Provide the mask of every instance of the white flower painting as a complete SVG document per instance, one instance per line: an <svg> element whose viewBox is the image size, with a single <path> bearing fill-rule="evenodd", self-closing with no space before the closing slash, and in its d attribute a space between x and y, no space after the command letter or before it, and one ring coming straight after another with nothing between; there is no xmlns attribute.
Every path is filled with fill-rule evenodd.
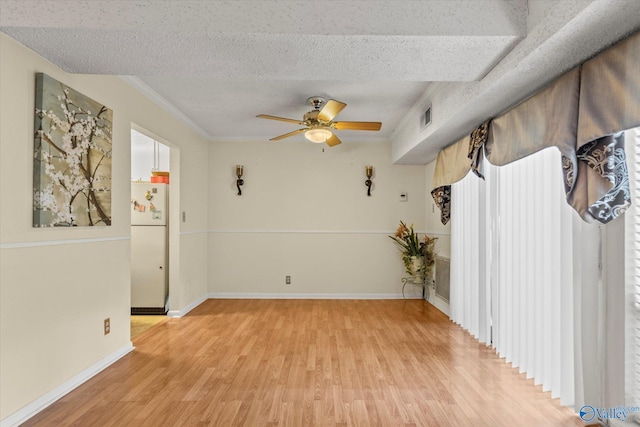
<svg viewBox="0 0 640 427"><path fill-rule="evenodd" d="M98 103L45 74L37 72L36 80L33 217L33 227L111 226L112 110Z"/></svg>

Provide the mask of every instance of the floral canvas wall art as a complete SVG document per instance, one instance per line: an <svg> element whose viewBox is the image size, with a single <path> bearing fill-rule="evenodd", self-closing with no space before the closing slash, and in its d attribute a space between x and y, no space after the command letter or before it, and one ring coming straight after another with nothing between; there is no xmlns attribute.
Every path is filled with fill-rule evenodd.
<svg viewBox="0 0 640 427"><path fill-rule="evenodd" d="M45 74L36 73L34 164L33 227L111 226L112 110L87 97Z"/></svg>

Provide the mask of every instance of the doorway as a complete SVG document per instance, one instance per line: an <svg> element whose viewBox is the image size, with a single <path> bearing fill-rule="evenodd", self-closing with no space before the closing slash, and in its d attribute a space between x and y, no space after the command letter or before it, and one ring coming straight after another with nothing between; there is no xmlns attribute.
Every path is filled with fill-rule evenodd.
<svg viewBox="0 0 640 427"><path fill-rule="evenodd" d="M169 292L169 223L170 147L138 130L131 129L131 314L131 339L165 319L168 310Z"/></svg>

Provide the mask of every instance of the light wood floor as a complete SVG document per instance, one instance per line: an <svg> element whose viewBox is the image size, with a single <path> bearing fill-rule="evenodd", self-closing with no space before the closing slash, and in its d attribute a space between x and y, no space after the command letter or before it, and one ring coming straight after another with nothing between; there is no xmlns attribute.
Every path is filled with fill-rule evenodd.
<svg viewBox="0 0 640 427"><path fill-rule="evenodd" d="M166 321L167 317L166 315L130 315L130 335L132 340L136 338L139 335L145 332L162 321Z"/></svg>
<svg viewBox="0 0 640 427"><path fill-rule="evenodd" d="M432 426L583 426L578 416L535 386L434 308L420 300L208 300L182 319L169 319L134 339L134 351L29 421L26 426L63 425L88 426Z"/></svg>

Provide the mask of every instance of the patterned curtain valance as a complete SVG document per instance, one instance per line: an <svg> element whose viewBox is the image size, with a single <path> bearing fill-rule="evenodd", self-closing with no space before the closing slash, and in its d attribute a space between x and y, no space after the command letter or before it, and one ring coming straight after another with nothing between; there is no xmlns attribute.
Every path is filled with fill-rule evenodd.
<svg viewBox="0 0 640 427"><path fill-rule="evenodd" d="M468 157L469 149L469 137L465 137L453 144L445 148L438 153L432 184L432 188L431 194L441 213L441 222L446 225L450 219L451 185L465 177L471 168L471 162Z"/></svg>
<svg viewBox="0 0 640 427"><path fill-rule="evenodd" d="M483 154L484 152L483 148L485 145L488 139L489 121L476 129L471 134L469 144L468 157L471 161L471 168L475 175L480 178L484 179L482 171Z"/></svg>
<svg viewBox="0 0 640 427"><path fill-rule="evenodd" d="M460 155L438 155L434 177L432 195L441 209L443 223L448 222L451 189L443 188L462 178L471 168L479 177L483 150L490 163L500 166L507 164L549 147L556 147L562 154L562 165L567 202L588 222L595 220L606 223L620 216L630 203L630 197L624 147L624 134L620 132L640 125L640 32L627 39L557 79L545 88L509 111L475 130L471 135L444 149L455 153L467 146L468 158L462 163ZM447 170L453 168L455 177L461 174L463 163L467 168L464 174L452 181Z"/></svg>
<svg viewBox="0 0 640 427"><path fill-rule="evenodd" d="M457 142L445 148L438 153L432 184L434 188L431 192L432 197L439 208L441 212L441 222L446 225L450 219L451 187L452 184L464 178L471 169L478 177L483 178L481 167L483 155L483 148L487 140L488 135L489 123L485 123L473 131L470 136L464 137Z"/></svg>

